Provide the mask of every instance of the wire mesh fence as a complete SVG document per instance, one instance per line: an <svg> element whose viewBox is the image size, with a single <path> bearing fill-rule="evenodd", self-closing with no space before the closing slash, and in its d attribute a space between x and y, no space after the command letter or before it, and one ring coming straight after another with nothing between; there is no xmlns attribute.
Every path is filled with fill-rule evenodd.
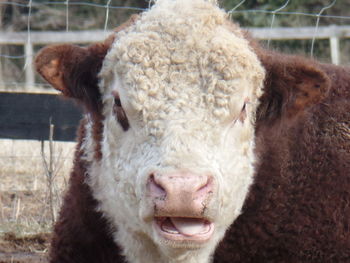
<svg viewBox="0 0 350 263"><path fill-rule="evenodd" d="M0 2L0 88L8 90L40 87L48 90L49 86L41 81L39 77L35 75L31 66L35 53L48 42L38 42L38 30L50 43L62 41L65 32L65 38L70 34L78 39L69 41L79 44L84 44L101 40L115 27L127 19L131 14L142 12L151 6L154 1L124 1L112 0L76 1L9 0ZM313 0L308 2L297 0L258 1L246 0L241 1L233 0L224 0L219 3L228 11L234 21L238 22L244 27L250 27L254 35L254 28L265 28L263 33L256 33L256 37L264 39L266 46L284 51L303 54L307 56L313 56L322 61L346 65L350 63L350 29L346 26L350 25L349 0ZM284 29L294 30L292 36L286 40ZM318 33L321 31L326 32L327 37ZM84 40L83 34L88 37L88 41ZM271 37L264 37L267 33ZM339 30L336 26L342 26ZM281 32L277 36L276 32ZM16 42L16 38L21 39Z"/></svg>

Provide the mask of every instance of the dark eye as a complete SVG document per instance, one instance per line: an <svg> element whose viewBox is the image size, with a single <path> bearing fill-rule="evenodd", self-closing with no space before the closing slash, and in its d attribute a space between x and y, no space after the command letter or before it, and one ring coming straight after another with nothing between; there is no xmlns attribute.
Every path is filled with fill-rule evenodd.
<svg viewBox="0 0 350 263"><path fill-rule="evenodd" d="M114 102L115 106L119 107L123 107L121 105L121 102L119 96L117 97L115 97Z"/></svg>
<svg viewBox="0 0 350 263"><path fill-rule="evenodd" d="M127 131L129 128L129 123L127 117L123 108L122 107L119 95L118 94L114 94L114 102L113 111L116 118L119 123L122 127L124 131Z"/></svg>

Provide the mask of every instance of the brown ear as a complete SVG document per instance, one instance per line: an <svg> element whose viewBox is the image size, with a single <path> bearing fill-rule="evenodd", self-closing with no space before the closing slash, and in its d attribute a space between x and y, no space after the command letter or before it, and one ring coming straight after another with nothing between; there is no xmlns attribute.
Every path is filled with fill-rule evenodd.
<svg viewBox="0 0 350 263"><path fill-rule="evenodd" d="M70 45L54 45L43 48L37 55L35 60L35 64L37 72L50 84L56 89L60 91L67 96L73 96L74 93L70 81L72 77L71 75L88 56L87 49L76 46Z"/></svg>
<svg viewBox="0 0 350 263"><path fill-rule="evenodd" d="M56 89L60 91L66 96L74 98L84 103L88 109L94 111L99 110L101 96L98 87L98 78L97 76L101 68L103 60L114 40L116 34L113 34L103 42L91 45L87 47L81 47L69 44L63 45L54 45L46 47L39 52L35 60L35 65L38 72L42 77ZM114 30L116 33L135 23L138 17L137 15L132 15L129 20Z"/></svg>
<svg viewBox="0 0 350 263"><path fill-rule="evenodd" d="M307 108L320 102L324 99L328 92L331 84L328 76L315 61L295 56L288 56L264 50L257 52L262 63L266 70L266 77L264 87L264 93L260 100L261 102L257 114L257 121L262 120L273 121L284 116L291 118L296 116L306 110Z"/></svg>
<svg viewBox="0 0 350 263"><path fill-rule="evenodd" d="M41 50L36 57L35 62L36 69L41 76L56 89L60 91L66 96L71 97L85 104L89 110L98 110L100 101L100 95L98 87L98 80L97 76L102 64L102 62L112 42L112 38L108 38L105 42L92 45L85 48L73 45L55 45L49 46Z"/></svg>

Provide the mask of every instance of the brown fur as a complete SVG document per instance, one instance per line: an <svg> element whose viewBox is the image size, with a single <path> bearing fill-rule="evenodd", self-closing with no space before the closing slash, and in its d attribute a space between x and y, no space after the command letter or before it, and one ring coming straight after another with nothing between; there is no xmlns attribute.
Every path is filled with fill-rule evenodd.
<svg viewBox="0 0 350 263"><path fill-rule="evenodd" d="M233 224L225 239L218 248L215 255L215 262L341 262L349 262L350 258L350 116L350 69L333 66L319 64L318 67L327 75L331 82L330 90L324 94L325 98L319 103L308 108L304 108L298 115L291 119L287 115L271 123L264 120L259 120L257 130L257 152L260 158L255 179L255 183L246 202L242 215ZM278 55L280 59L286 60L290 57ZM265 86L265 89L273 89L273 86ZM307 65L315 63L311 61Z"/></svg>
<svg viewBox="0 0 350 263"><path fill-rule="evenodd" d="M103 60L116 35L111 35L102 43L94 44L86 48L70 45L54 45L45 48L38 53L35 62L37 70L53 87L59 90L67 97L73 98L79 103L83 105L89 117L82 121L78 133L78 144L76 149L74 166L69 183L69 188L65 196L63 206L60 212L59 219L55 226L50 252L50 262L65 263L101 262L106 263L111 262L115 263L125 262L124 257L120 255L120 249L113 241L110 227L101 213L96 212L97 202L92 196L91 190L85 183L88 164L81 160L82 153L80 149L85 133L85 127L86 121L92 121L93 139L97 142L94 156L98 160L102 158L100 141L102 140L103 118L101 111L101 95L98 88L98 80L97 75L101 68ZM125 127L129 126L122 109L117 108L116 117ZM138 16L134 14L128 21L115 30L116 33L134 23Z"/></svg>
<svg viewBox="0 0 350 263"><path fill-rule="evenodd" d="M78 144L76 149L74 166L71 175L69 183L69 189L65 196L63 206L61 210L59 219L55 226L54 233L51 244L50 255L50 262L65 263L101 262L106 263L114 263L125 262L117 245L113 241L111 234L112 230L102 214L96 211L97 201L94 200L90 189L85 182L87 174L87 170L88 164L81 160L82 153L80 150L82 140L85 136L85 131L84 127L85 121L82 121L79 132Z"/></svg>
<svg viewBox="0 0 350 263"><path fill-rule="evenodd" d="M252 46L259 57L267 72L263 96L257 113L256 136L256 150L259 160L254 184L246 201L242 214L231 227L215 253L213 262L348 262L350 257L350 85L350 69L320 64L315 61L299 57L284 55L262 49L252 40ZM111 238L109 225L100 213L95 211L97 201L92 198L91 191L85 183L87 164L81 160L80 144L86 133L82 125L69 189L56 227L51 250L51 262L57 263L72 262L125 262L119 250ZM66 95L75 98L83 103L92 117L94 138L97 143L101 140L102 122L100 95L97 88L97 75L104 57L114 37L102 43L83 48L68 45L48 47L37 56L36 64L39 72L56 88L60 90ZM121 107L116 104L116 117L126 130L128 126L126 117ZM102 158L98 143L95 158Z"/></svg>

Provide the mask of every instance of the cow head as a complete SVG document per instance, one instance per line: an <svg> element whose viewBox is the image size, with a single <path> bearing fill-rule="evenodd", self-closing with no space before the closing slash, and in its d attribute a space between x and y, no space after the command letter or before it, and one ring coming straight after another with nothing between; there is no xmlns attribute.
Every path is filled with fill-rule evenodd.
<svg viewBox="0 0 350 263"><path fill-rule="evenodd" d="M118 29L116 34L104 42L85 48L68 45L47 47L37 56L36 63L39 73L57 89L83 103L86 107L86 134L81 147L83 157L89 165L87 181L99 203L99 209L116 229L115 238L130 262L208 262L217 244L223 237L225 232L239 214L253 179L255 158L254 153L254 133L255 117L264 82L265 71L257 56L239 28L228 21L225 13L212 3L200 0L188 1L159 0L150 10ZM262 115L267 116L273 110L269 109ZM317 78L316 72L310 79ZM273 62L267 59L265 64Z"/></svg>

